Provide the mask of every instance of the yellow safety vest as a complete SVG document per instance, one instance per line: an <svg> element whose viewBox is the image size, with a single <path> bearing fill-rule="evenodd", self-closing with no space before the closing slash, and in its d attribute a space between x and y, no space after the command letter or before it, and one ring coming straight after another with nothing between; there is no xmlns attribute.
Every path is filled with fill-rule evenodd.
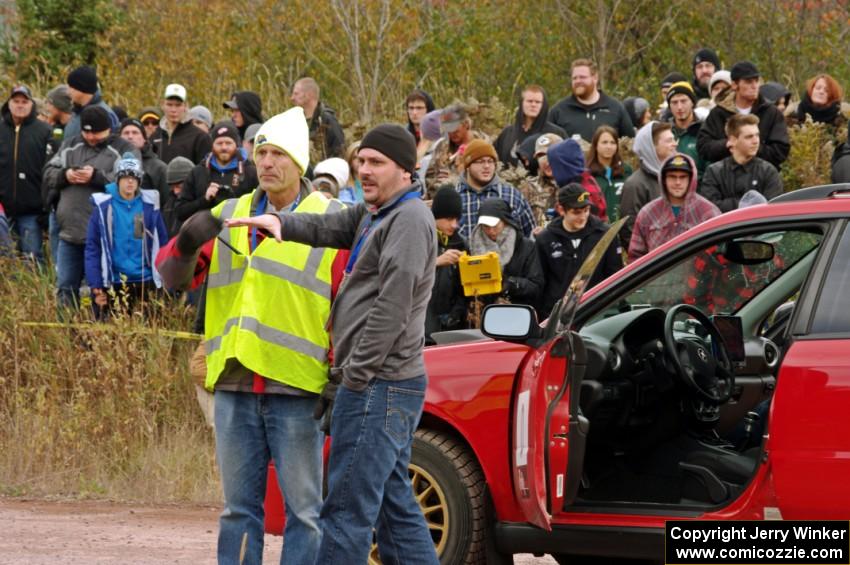
<svg viewBox="0 0 850 565"><path fill-rule="evenodd" d="M326 328L331 306L331 268L337 253L335 249L315 248L291 241L277 242L272 238L265 238L251 254L248 227L224 228L219 237L241 253L237 253L215 240L207 282L205 329L207 373L204 387L212 391L229 358L235 358L247 369L268 379L311 392L320 392L327 381L329 338ZM255 191L239 198L224 201L212 210L214 216L224 219L249 216ZM319 192L313 192L298 204L294 213L320 213L337 211L343 207L341 201L329 199Z"/></svg>

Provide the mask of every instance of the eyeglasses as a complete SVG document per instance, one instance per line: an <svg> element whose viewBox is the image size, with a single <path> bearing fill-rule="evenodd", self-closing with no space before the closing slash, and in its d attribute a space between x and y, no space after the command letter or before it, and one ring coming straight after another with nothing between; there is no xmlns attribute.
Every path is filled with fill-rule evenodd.
<svg viewBox="0 0 850 565"><path fill-rule="evenodd" d="M156 120L150 119L143 122L142 122L144 126L158 126L159 124L160 123Z"/></svg>

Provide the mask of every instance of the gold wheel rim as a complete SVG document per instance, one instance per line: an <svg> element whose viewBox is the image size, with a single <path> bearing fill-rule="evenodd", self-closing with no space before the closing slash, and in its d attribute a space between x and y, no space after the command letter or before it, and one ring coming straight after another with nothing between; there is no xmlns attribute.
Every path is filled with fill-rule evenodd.
<svg viewBox="0 0 850 565"><path fill-rule="evenodd" d="M450 524L447 500L445 493L433 475L418 465L411 463L408 468L413 492L422 512L435 545L437 556L441 556L447 543ZM369 565L380 565L381 562L378 555L377 545L373 543L368 560Z"/></svg>

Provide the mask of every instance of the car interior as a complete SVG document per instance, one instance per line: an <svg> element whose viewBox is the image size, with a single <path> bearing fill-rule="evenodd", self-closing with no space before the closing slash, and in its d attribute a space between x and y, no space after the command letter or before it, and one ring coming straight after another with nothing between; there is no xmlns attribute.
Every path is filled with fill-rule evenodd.
<svg viewBox="0 0 850 565"><path fill-rule="evenodd" d="M788 346L787 335L795 301L813 265L822 235L817 228L739 234L692 252L625 295L612 297L610 306L583 324L579 331L587 353L587 367L581 385L579 407L588 424L583 472L577 497L569 506L674 505L682 507L723 506L736 499L754 475L767 429L769 407L783 353Z"/></svg>
<svg viewBox="0 0 850 565"><path fill-rule="evenodd" d="M734 231L725 238L714 238L703 246L668 255L664 265L653 266L646 277L632 276L628 288L605 293L604 302L590 318L576 323L587 357L578 403L581 419L587 423L580 485L575 499L565 499L565 510L622 507L701 509L724 506L736 499L755 475L768 428L769 407L783 355L790 344L788 337L795 302L813 267L826 227L809 225L781 229L768 225L760 229ZM481 330L466 330L432 334L438 345L481 339ZM486 331L488 317L485 311L485 335L500 334Z"/></svg>

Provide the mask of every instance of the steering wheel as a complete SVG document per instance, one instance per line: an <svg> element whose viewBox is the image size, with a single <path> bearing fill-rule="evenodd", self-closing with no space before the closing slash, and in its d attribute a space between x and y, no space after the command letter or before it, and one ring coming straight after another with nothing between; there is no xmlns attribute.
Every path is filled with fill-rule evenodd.
<svg viewBox="0 0 850 565"><path fill-rule="evenodd" d="M711 320L697 308L688 304L680 304L673 307L667 312L664 324L664 345L677 375L701 400L716 405L721 405L728 401L733 393L735 382L734 374L727 350L720 332ZM680 314L690 314L710 335L714 350L714 354L698 341L691 339L676 340L673 331L674 320Z"/></svg>

